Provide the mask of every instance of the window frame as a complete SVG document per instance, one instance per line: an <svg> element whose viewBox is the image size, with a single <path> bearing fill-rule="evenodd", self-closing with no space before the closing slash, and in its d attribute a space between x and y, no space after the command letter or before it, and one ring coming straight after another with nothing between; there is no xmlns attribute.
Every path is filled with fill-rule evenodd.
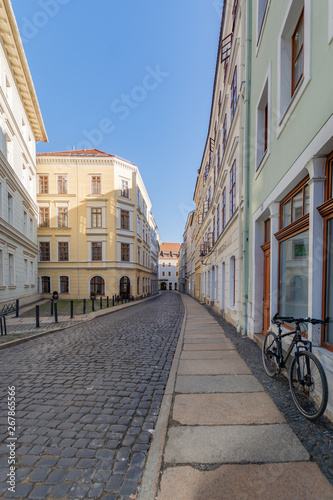
<svg viewBox="0 0 333 500"><path fill-rule="evenodd" d="M70 293L69 280L69 276L61 275L59 278L59 290L61 294L68 294ZM62 291L62 284L66 282L67 284L67 289L66 291ZM63 279L66 278L66 280Z"/></svg>
<svg viewBox="0 0 333 500"><path fill-rule="evenodd" d="M120 218L120 223L121 229L126 230L130 230L130 212L127 210L125 210L121 209Z"/></svg>
<svg viewBox="0 0 333 500"><path fill-rule="evenodd" d="M51 246L50 242L39 242L39 261L42 262L50 262L51 260ZM47 257L47 245L48 247L48 260L47 258L41 258L43 254L43 257L46 255Z"/></svg>
<svg viewBox="0 0 333 500"><path fill-rule="evenodd" d="M121 243L121 261L124 262L130 262L130 244L128 243Z"/></svg>
<svg viewBox="0 0 333 500"><path fill-rule="evenodd" d="M57 193L60 194L68 194L68 176L66 175L57 175Z"/></svg>
<svg viewBox="0 0 333 500"><path fill-rule="evenodd" d="M91 175L91 180L90 178L91 186L91 195L101 194L102 193L101 186L101 175Z"/></svg>
<svg viewBox="0 0 333 500"><path fill-rule="evenodd" d="M57 227L60 228L68 228L69 226L69 211L68 206L58 206L57 209Z"/></svg>
<svg viewBox="0 0 333 500"><path fill-rule="evenodd" d="M39 227L50 227L50 211L49 207L39 207Z"/></svg>
<svg viewBox="0 0 333 500"><path fill-rule="evenodd" d="M102 228L103 223L102 218L102 207L91 207L91 214L90 212L91 220L91 228ZM100 215L100 224L98 224L98 215ZM94 220L96 220L96 225L94 224Z"/></svg>
<svg viewBox="0 0 333 500"><path fill-rule="evenodd" d="M229 198L229 210L230 216L231 218L236 211L236 161L235 159L230 170L230 185Z"/></svg>
<svg viewBox="0 0 333 500"><path fill-rule="evenodd" d="M124 198L129 199L130 198L129 193L129 181L126 179L120 179L120 196Z"/></svg>
<svg viewBox="0 0 333 500"><path fill-rule="evenodd" d="M47 175L39 175L38 178L39 194L49 194L49 176Z"/></svg>
<svg viewBox="0 0 333 500"><path fill-rule="evenodd" d="M231 93L230 114L230 121L232 122L234 118L236 111L238 97L237 88L237 65L235 65L234 75L232 80L230 93Z"/></svg>
<svg viewBox="0 0 333 500"><path fill-rule="evenodd" d="M292 77L291 86L291 98L295 93L296 89L297 89L300 82L304 76L304 32L305 28L304 17L304 7L303 9L297 23L296 27L292 36L292 68L291 75L292 73L291 79ZM303 38L301 46L297 54L295 54L295 39L299 28L301 23L303 23ZM295 66L300 56L302 54L302 71L296 83L295 82Z"/></svg>
<svg viewBox="0 0 333 500"><path fill-rule="evenodd" d="M91 242L91 260L94 262L103 260L102 256L103 252L103 246L102 242Z"/></svg>
<svg viewBox="0 0 333 500"><path fill-rule="evenodd" d="M69 242L59 241L57 247L58 245L58 262L69 262ZM67 258L60 258L62 255L62 257L66 257L66 248L67 250Z"/></svg>

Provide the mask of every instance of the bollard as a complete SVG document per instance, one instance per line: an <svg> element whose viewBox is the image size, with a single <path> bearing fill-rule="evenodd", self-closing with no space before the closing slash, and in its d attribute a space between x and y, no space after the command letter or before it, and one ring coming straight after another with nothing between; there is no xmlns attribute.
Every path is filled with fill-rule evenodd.
<svg viewBox="0 0 333 500"><path fill-rule="evenodd" d="M0 316L0 326L1 336L5 335L4 334L3 331L3 327L2 318L4 317Z"/></svg>
<svg viewBox="0 0 333 500"><path fill-rule="evenodd" d="M92 302L92 311L96 310L94 308L94 301L95 301L94 297L91 298Z"/></svg>
<svg viewBox="0 0 333 500"><path fill-rule="evenodd" d="M100 298L100 309L102 309L102 295Z"/></svg>
<svg viewBox="0 0 333 500"><path fill-rule="evenodd" d="M54 311L55 323L58 323L58 313L57 308L57 304L55 301L54 306Z"/></svg>
<svg viewBox="0 0 333 500"><path fill-rule="evenodd" d="M16 299L16 317L19 317L19 299Z"/></svg>
<svg viewBox="0 0 333 500"><path fill-rule="evenodd" d="M83 299L83 314L86 314L86 299Z"/></svg>
<svg viewBox="0 0 333 500"><path fill-rule="evenodd" d="M5 316L3 316L3 323L4 331L4 335L7 335L6 320Z"/></svg>
<svg viewBox="0 0 333 500"><path fill-rule="evenodd" d="M39 328L40 326L40 322L39 307L37 304L35 309L36 317L36 328Z"/></svg>
<svg viewBox="0 0 333 500"><path fill-rule="evenodd" d="M72 299L71 302L70 306L71 312L71 316L70 314L71 320L74 316L74 303Z"/></svg>
<svg viewBox="0 0 333 500"><path fill-rule="evenodd" d="M51 316L53 316L53 312L54 306L53 308L54 304L53 299L51 299Z"/></svg>
<svg viewBox="0 0 333 500"><path fill-rule="evenodd" d="M109 296L107 296L107 308L109 308Z"/></svg>
<svg viewBox="0 0 333 500"><path fill-rule="evenodd" d="M112 300L112 304L114 307L115 303L115 298L113 294Z"/></svg>

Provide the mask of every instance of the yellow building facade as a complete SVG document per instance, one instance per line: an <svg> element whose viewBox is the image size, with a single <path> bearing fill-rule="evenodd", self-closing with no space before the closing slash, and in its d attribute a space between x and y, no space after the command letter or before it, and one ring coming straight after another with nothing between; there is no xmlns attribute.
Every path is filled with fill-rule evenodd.
<svg viewBox="0 0 333 500"><path fill-rule="evenodd" d="M37 161L39 225L38 230L39 260L39 290L43 297L48 297L56 290L63 299L88 298L92 291L101 296L127 295L137 298L146 296L157 290L152 289L152 283L157 283L157 272L151 257L151 232L157 228L151 228L151 203L138 169L134 164L109 154L94 149L90 150L37 154Z"/></svg>

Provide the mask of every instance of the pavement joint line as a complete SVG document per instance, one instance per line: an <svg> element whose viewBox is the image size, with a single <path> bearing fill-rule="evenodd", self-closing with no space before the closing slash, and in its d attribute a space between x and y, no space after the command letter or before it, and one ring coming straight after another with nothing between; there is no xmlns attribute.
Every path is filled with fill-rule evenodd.
<svg viewBox="0 0 333 500"><path fill-rule="evenodd" d="M81 321L87 323L97 318L112 314L130 307L138 305L157 297L159 294L154 295L131 303L123 304L120 306L116 306L113 308L96 311L87 314L89 315L93 315L92 318L88 317ZM0 345L0 350L16 346L17 345L54 333L65 330L74 326L79 326L75 323L68 325L41 332L31 336L7 342Z"/></svg>
<svg viewBox="0 0 333 500"><path fill-rule="evenodd" d="M177 346L171 368L167 384L162 401L158 419L156 425L152 442L149 451L144 473L141 483L141 487L138 494L138 500L156 500L160 480L159 473L161 469L162 461L168 426L169 419L171 412L177 374L184 338L187 320L187 308L181 293L182 302L184 309L184 316Z"/></svg>

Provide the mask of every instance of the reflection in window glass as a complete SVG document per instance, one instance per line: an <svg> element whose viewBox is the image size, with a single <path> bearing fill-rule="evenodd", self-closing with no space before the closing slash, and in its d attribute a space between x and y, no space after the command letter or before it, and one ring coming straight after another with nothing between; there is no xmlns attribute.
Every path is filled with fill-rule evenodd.
<svg viewBox="0 0 333 500"><path fill-rule="evenodd" d="M329 317L329 321L325 329L325 341L333 346L333 219L329 219L327 223L327 259L326 282L326 308L325 317Z"/></svg>
<svg viewBox="0 0 333 500"><path fill-rule="evenodd" d="M309 264L309 230L298 234L287 240L283 241L280 245L280 284L279 307L279 315L283 316L306 317L308 314L308 286Z"/></svg>
<svg viewBox="0 0 333 500"><path fill-rule="evenodd" d="M303 190L300 191L300 192L296 194L293 198L292 209L292 222L296 221L297 220L302 217L303 213Z"/></svg>
<svg viewBox="0 0 333 500"><path fill-rule="evenodd" d="M282 210L283 211L282 216L282 222L283 228L291 223L291 201L289 200L288 202L283 205Z"/></svg>
<svg viewBox="0 0 333 500"><path fill-rule="evenodd" d="M306 185L304 189L304 215L306 215L310 210L310 189L308 185Z"/></svg>

